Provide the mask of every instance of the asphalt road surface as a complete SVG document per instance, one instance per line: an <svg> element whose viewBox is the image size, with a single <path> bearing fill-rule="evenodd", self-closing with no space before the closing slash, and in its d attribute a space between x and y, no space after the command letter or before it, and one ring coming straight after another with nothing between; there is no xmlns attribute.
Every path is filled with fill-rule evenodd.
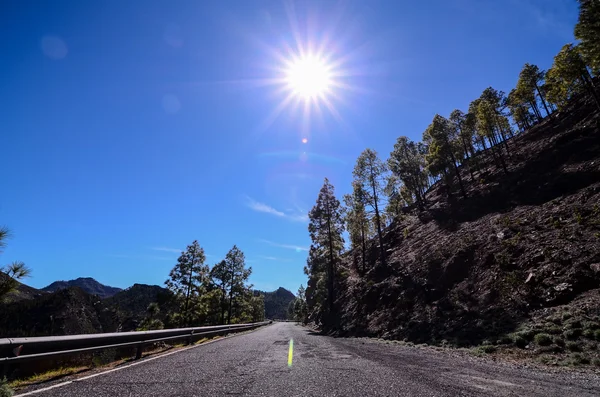
<svg viewBox="0 0 600 397"><path fill-rule="evenodd" d="M345 396L546 396L600 396L600 377L589 374L551 373L424 349L413 348L362 339L333 338L314 334L304 327L290 323L276 323L253 332L198 346L163 357L140 362L135 365L95 376L77 380L62 386L36 392L35 396L46 397L68 396L74 397L229 396ZM292 365L288 366L290 339L294 339Z"/></svg>

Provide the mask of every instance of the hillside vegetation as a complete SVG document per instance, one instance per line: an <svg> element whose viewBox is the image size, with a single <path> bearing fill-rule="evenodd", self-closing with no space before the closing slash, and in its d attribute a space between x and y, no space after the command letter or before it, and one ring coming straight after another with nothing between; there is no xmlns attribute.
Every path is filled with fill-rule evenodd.
<svg viewBox="0 0 600 397"><path fill-rule="evenodd" d="M305 270L308 277L305 299L295 316L336 334L377 336L419 343L462 346L482 345L484 354L500 350L523 355L536 354L545 362L600 365L600 169L600 100L598 81L600 52L597 44L600 3L581 0L581 16L575 32L581 43L564 45L547 72L530 63L524 65L515 88L507 94L488 86L464 111L456 109L447 117L436 114L418 143L400 135L388 159L382 160L376 151L367 148L357 159L353 172L352 192L339 199L327 178L309 215L309 232L312 242ZM349 248L343 238L348 231Z"/></svg>

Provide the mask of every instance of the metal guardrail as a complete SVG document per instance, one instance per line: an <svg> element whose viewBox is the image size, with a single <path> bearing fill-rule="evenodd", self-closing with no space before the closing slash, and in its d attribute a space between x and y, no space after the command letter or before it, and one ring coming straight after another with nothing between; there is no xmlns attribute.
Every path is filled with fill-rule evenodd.
<svg viewBox="0 0 600 397"><path fill-rule="evenodd" d="M272 320L255 323L212 326L172 329L148 331L142 331L75 335L46 337L6 338L0 339L0 365L69 355L100 350L109 348L132 347L137 347L136 359L141 358L143 347L149 344L158 342L181 339L187 339L188 344L193 343L195 338L254 329L272 323Z"/></svg>

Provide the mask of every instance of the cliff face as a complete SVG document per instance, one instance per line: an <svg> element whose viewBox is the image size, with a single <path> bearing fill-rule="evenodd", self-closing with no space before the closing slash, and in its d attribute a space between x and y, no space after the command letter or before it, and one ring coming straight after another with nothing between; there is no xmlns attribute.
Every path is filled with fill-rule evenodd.
<svg viewBox="0 0 600 397"><path fill-rule="evenodd" d="M340 282L342 295L338 299L340 333L348 335L374 335L417 342L440 343L445 341L458 345L480 344L485 340L495 340L515 331L527 328L545 329L557 325L556 318L566 313L588 323L591 330L600 325L598 309L600 302L600 143L599 116L591 106L582 101L561 114L557 113L530 130L509 140L508 176L499 168L491 166L471 178L464 166L461 172L469 198L463 199L456 191L449 198L440 183L434 185L427 195L428 204L424 211L410 211L387 228L384 239L389 261L385 266L376 261L378 247L371 242L370 251L371 267L364 276L351 269ZM356 269L349 257L342 267Z"/></svg>

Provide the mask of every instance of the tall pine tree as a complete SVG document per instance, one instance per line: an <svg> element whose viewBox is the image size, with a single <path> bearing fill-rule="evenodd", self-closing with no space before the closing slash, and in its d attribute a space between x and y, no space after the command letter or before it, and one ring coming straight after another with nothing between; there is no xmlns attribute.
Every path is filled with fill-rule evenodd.
<svg viewBox="0 0 600 397"><path fill-rule="evenodd" d="M383 216L382 209L385 208L385 196L386 176L388 169L386 164L380 160L376 152L370 148L362 152L357 161L353 171L354 183L358 184L363 192L362 198L365 207L370 207L373 211L374 216L373 220L377 233L380 250L380 258L382 264L386 264L385 248L383 244Z"/></svg>
<svg viewBox="0 0 600 397"><path fill-rule="evenodd" d="M169 275L169 279L165 281L167 288L172 291L181 303L180 316L179 324L188 326L192 325L199 303L199 299L207 284L209 271L208 266L204 264L206 258L203 250L196 239L180 256L177 263L171 271Z"/></svg>
<svg viewBox="0 0 600 397"><path fill-rule="evenodd" d="M319 288L319 282L325 277L327 294L326 299L327 304L326 308L320 307L327 312L321 314L325 324L330 327L334 327L335 315L336 285L335 278L344 244L344 240L342 236L344 229L342 210L339 200L335 197L334 188L326 178L320 191L315 205L309 213L309 233L312 241L307 266L309 270L309 284L313 278L313 284L317 284L315 289Z"/></svg>
<svg viewBox="0 0 600 397"><path fill-rule="evenodd" d="M248 296L250 286L247 285L248 279L252 272L252 268L250 267L246 268L245 257L244 253L235 245L226 255L224 262L225 271L224 272L227 280L228 294L228 314L227 323L231 325L234 309L237 309L236 305L241 306L242 302L248 298Z"/></svg>

